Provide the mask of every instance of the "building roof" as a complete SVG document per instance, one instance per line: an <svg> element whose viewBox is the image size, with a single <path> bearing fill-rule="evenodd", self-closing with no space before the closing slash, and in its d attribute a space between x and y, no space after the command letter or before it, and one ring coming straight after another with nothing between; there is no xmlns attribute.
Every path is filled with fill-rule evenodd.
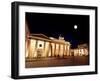
<svg viewBox="0 0 100 81"><path fill-rule="evenodd" d="M30 34L30 36L34 36L43 38L48 39L50 38L45 35L40 33L41 34Z"/></svg>
<svg viewBox="0 0 100 81"><path fill-rule="evenodd" d="M82 44L78 45L78 48L88 48L88 46L85 42L85 44Z"/></svg>
<svg viewBox="0 0 100 81"><path fill-rule="evenodd" d="M60 40L56 38L46 36L46 35L39 33L41 34L29 34L31 35L27 37L32 38L34 38L38 40L48 41L53 42L65 44L69 44L71 43L64 40Z"/></svg>

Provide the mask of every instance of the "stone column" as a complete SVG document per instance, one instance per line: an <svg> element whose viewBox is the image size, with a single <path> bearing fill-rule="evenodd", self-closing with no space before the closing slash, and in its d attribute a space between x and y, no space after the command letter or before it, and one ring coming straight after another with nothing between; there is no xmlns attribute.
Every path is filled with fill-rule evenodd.
<svg viewBox="0 0 100 81"><path fill-rule="evenodd" d="M67 46L65 44L65 49L66 47L65 52L66 57L67 55L67 47L66 49Z"/></svg>
<svg viewBox="0 0 100 81"><path fill-rule="evenodd" d="M43 55L44 53L43 57L46 57L45 50L46 50L45 46L46 48L46 42L44 40L44 48Z"/></svg>
<svg viewBox="0 0 100 81"><path fill-rule="evenodd" d="M54 43L54 57L56 53L56 43Z"/></svg>
<svg viewBox="0 0 100 81"><path fill-rule="evenodd" d="M28 58L32 58L32 54L31 47L31 38L29 41L29 49Z"/></svg>
<svg viewBox="0 0 100 81"><path fill-rule="evenodd" d="M34 53L36 56L34 57L37 57L37 41L39 40L36 40L35 47Z"/></svg>
<svg viewBox="0 0 100 81"><path fill-rule="evenodd" d="M58 54L60 57L60 43L59 46L59 50Z"/></svg>
<svg viewBox="0 0 100 81"><path fill-rule="evenodd" d="M48 58L50 53L50 57L51 55L51 46L49 41L49 46L48 53Z"/></svg>
<svg viewBox="0 0 100 81"><path fill-rule="evenodd" d="M52 57L52 46L50 41L50 45L51 51L50 49L51 53L50 57Z"/></svg>
<svg viewBox="0 0 100 81"><path fill-rule="evenodd" d="M64 43L63 45L63 58L64 56L64 50L65 52Z"/></svg>

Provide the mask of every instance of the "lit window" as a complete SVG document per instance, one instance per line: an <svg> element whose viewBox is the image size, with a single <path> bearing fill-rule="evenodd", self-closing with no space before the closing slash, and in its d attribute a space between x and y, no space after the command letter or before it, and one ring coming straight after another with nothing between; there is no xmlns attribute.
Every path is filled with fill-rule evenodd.
<svg viewBox="0 0 100 81"><path fill-rule="evenodd" d="M39 44L39 47L42 47L42 44Z"/></svg>

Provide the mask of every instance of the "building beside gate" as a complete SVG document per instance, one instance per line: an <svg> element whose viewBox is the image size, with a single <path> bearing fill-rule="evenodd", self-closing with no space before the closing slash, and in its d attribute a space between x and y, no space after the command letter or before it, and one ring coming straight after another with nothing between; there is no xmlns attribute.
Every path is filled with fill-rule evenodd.
<svg viewBox="0 0 100 81"><path fill-rule="evenodd" d="M85 56L89 55L88 51L89 49L87 44L82 44L78 45L78 48L74 49L71 50L71 55L76 56Z"/></svg>

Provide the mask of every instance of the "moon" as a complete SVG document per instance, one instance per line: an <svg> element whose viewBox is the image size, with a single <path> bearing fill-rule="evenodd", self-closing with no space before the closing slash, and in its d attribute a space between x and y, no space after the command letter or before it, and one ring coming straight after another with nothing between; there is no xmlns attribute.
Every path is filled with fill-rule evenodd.
<svg viewBox="0 0 100 81"><path fill-rule="evenodd" d="M74 25L74 26L75 31L78 27L77 25Z"/></svg>

